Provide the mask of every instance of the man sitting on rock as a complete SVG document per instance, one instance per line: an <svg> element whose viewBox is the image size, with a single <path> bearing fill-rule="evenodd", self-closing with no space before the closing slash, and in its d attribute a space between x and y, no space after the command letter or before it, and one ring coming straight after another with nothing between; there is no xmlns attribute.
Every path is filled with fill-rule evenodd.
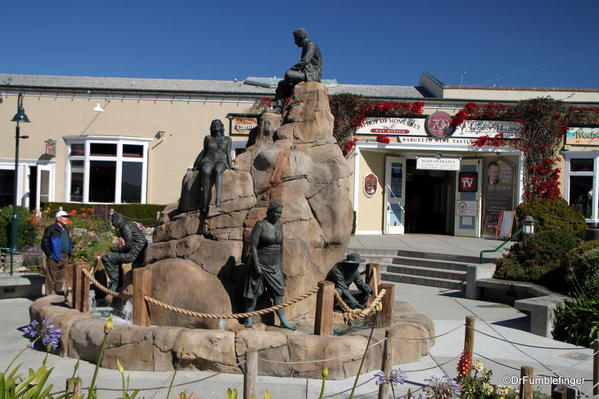
<svg viewBox="0 0 599 399"><path fill-rule="evenodd" d="M360 264L366 262L358 253L349 253L345 260L336 264L329 272L325 279L334 283L336 290L348 306L353 309L363 309L367 301L368 297L372 295L372 291L361 276L358 268ZM353 282L360 291L350 291L349 287ZM342 308L336 305L335 310L340 312Z"/></svg>
<svg viewBox="0 0 599 399"><path fill-rule="evenodd" d="M119 229L124 242L124 246L110 248L111 253L102 256L102 261L111 281L108 288L113 291L117 291L120 284L120 269L123 263L134 263L133 268L142 266L145 250L147 246L147 241L144 235L140 230L135 223L127 220L120 213L114 212L111 215L111 221L113 226Z"/></svg>
<svg viewBox="0 0 599 399"><path fill-rule="evenodd" d="M313 42L308 40L306 31L301 28L293 32L294 40L297 46L302 48L301 61L294 65L286 72L283 80L279 81L275 96L275 100L273 103L273 112L278 113L282 113L283 101L292 95L293 87L298 83L304 81L309 81L320 82L322 71L322 55L317 45Z"/></svg>

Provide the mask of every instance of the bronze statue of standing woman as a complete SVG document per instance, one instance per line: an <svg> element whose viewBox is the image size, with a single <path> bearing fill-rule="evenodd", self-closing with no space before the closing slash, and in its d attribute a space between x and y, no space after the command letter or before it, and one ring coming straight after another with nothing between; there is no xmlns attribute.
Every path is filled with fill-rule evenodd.
<svg viewBox="0 0 599 399"><path fill-rule="evenodd" d="M231 138L224 135L224 125L220 120L216 119L212 121L210 128L210 135L205 137L203 149L194 162L193 170L199 170L200 188L200 234L203 234L204 226L204 220L208 213L211 196L211 189L214 184L216 197L215 204L217 207L221 207L222 174L225 170L231 168Z"/></svg>
<svg viewBox="0 0 599 399"><path fill-rule="evenodd" d="M285 285L282 267L283 241L283 229L280 220L284 206L278 202L274 201L269 204L266 217L255 224L250 237L250 247L247 276L243 295L246 302L246 312L251 312L255 310L257 299L266 291L272 298L275 305L282 304L283 300ZM276 311L280 321L280 327L295 330L286 320L284 309L280 309ZM248 317L245 325L249 328L253 328L253 317Z"/></svg>

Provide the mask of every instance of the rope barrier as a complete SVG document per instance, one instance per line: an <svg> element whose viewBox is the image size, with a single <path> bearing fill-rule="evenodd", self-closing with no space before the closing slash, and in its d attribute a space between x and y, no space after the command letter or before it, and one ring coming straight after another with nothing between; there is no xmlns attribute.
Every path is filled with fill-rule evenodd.
<svg viewBox="0 0 599 399"><path fill-rule="evenodd" d="M218 372L209 376L198 379L180 383L172 385L172 388L188 385L204 381L210 379L219 375L224 374L223 372ZM130 388L126 389L127 392L136 391L149 391L167 389L170 387L168 386L162 386L158 387L138 388ZM97 391L115 391L122 392L122 388L96 388ZM242 361L230 367L239 367L247 361L243 360ZM86 387L81 389L84 390L89 389Z"/></svg>
<svg viewBox="0 0 599 399"><path fill-rule="evenodd" d="M406 338L398 337L396 338L400 340L413 341L422 341L434 339L447 335L457 330L461 329L465 325L460 325L448 331L438 335L429 337L419 338Z"/></svg>
<svg viewBox="0 0 599 399"><path fill-rule="evenodd" d="M505 339L506 339L500 332L489 323L478 315L473 311L454 298L450 298L455 302L462 307L472 314L479 320L480 320L484 323L492 330L500 336ZM518 351L524 355L537 363L552 373L556 376L560 376L555 373L552 369L541 361L537 359L531 355L525 352L517 346L513 344L508 340L507 342L511 345Z"/></svg>
<svg viewBox="0 0 599 399"><path fill-rule="evenodd" d="M363 355L364 350L349 354L342 355L330 358L306 361L295 361L293 362L272 360L258 357L259 360L270 363L283 364L297 364L318 363L325 362L354 356ZM384 342L388 338L384 338L364 349L367 350L380 344Z"/></svg>
<svg viewBox="0 0 599 399"><path fill-rule="evenodd" d="M365 310L359 309L352 309L344 302L339 293L335 289L334 291L336 299L340 304L345 312L343 314L344 320L347 324L351 321L359 320L363 320L371 314L376 306L379 304L386 292L383 288L369 306Z"/></svg>
<svg viewBox="0 0 599 399"><path fill-rule="evenodd" d="M125 299L130 299L134 296L128 294L124 294L113 291L104 286L95 279L91 273L91 272L84 268L81 269L83 273L98 289L106 294Z"/></svg>
<svg viewBox="0 0 599 399"><path fill-rule="evenodd" d="M237 319L258 316L274 312L277 310L290 306L314 294L318 291L318 287L306 292L306 293L291 300L285 303L256 311L243 313L229 314L213 314L196 312L176 307L162 302L148 296L144 296L145 301L170 311L188 316L207 319Z"/></svg>
<svg viewBox="0 0 599 399"><path fill-rule="evenodd" d="M329 398L337 396L350 391L354 388L350 388L336 393L324 396L324 398ZM373 377L357 385L356 384L356 388L364 385L376 379L378 377L374 376Z"/></svg>
<svg viewBox="0 0 599 399"><path fill-rule="evenodd" d="M474 352L474 355L478 356L484 359L502 366L513 370L520 371L520 368L516 368L512 366L496 361L490 358L484 356L478 353Z"/></svg>
<svg viewBox="0 0 599 399"><path fill-rule="evenodd" d="M589 348L577 348L555 347L550 347L540 346L528 344L520 343L497 337L479 330L475 329L473 330L485 336L486 336L515 345L528 347L542 349L565 350L584 350Z"/></svg>
<svg viewBox="0 0 599 399"><path fill-rule="evenodd" d="M407 373L410 372L418 372L432 370L438 368L442 368L440 367L453 362L454 362L459 359L461 355L459 355L443 363L435 365L436 366L421 369L407 370L401 370Z"/></svg>

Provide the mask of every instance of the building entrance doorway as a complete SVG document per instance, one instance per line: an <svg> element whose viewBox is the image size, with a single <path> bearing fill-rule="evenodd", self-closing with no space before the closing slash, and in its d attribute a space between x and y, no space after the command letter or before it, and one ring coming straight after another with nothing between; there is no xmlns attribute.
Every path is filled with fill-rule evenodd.
<svg viewBox="0 0 599 399"><path fill-rule="evenodd" d="M455 197L456 172L451 171L423 170L416 169L416 159L408 159L406 166L405 232L410 233L454 235Z"/></svg>

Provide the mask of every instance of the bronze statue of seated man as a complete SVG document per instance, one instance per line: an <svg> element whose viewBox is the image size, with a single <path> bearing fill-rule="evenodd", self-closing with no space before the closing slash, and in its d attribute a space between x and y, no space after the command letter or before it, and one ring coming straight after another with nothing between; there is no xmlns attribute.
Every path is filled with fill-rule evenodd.
<svg viewBox="0 0 599 399"><path fill-rule="evenodd" d="M298 83L304 81L311 81L320 82L322 71L322 55L317 45L308 39L306 31L301 28L293 32L294 40L297 46L302 48L302 52L300 62L294 65L285 73L285 78L278 83L275 95L275 100L273 104L273 112L280 113L282 110L284 100L292 95L293 87Z"/></svg>
<svg viewBox="0 0 599 399"><path fill-rule="evenodd" d="M336 290L348 306L353 309L363 309L368 299L372 294L372 290L361 276L358 268L360 264L367 262L357 253L351 253L347 255L346 259L336 264L327 274L326 280L334 283ZM352 283L358 288L358 291L349 289ZM341 307L336 305L335 310L341 312Z"/></svg>

